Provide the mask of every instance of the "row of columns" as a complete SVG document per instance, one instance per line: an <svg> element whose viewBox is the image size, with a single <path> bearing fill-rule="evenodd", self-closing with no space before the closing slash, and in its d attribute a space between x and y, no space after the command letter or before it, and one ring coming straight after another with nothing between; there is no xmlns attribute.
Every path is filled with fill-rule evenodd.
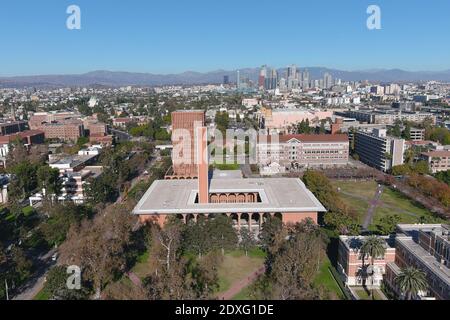
<svg viewBox="0 0 450 320"><path fill-rule="evenodd" d="M225 214L228 218L232 218L232 214L237 216L237 229L240 230L242 226L242 216L245 214L249 215L248 216L248 221L247 221L249 229L253 228L252 222L252 218L258 215L259 217L258 221L258 225L259 229L261 229L264 222L264 215L267 213L227 213ZM206 219L207 218L212 214L192 214L194 223L197 223L199 216L203 215ZM184 224L187 224L188 220L188 216L192 215L190 214L182 214L182 219ZM275 217L275 213L269 213L270 217Z"/></svg>
<svg viewBox="0 0 450 320"><path fill-rule="evenodd" d="M251 193L213 193L210 195L210 199L211 203L254 203L258 202L258 194L257 192L253 192Z"/></svg>

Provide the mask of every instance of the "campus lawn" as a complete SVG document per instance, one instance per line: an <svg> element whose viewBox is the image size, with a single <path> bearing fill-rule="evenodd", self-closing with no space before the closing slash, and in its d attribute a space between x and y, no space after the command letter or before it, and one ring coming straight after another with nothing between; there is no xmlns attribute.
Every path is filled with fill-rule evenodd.
<svg viewBox="0 0 450 320"><path fill-rule="evenodd" d="M48 300L50 299L50 295L46 292L45 288L38 292L38 294L32 299L35 300Z"/></svg>
<svg viewBox="0 0 450 320"><path fill-rule="evenodd" d="M359 221L362 225L365 216L369 207L370 200L374 197L377 187L377 183L374 181L332 181L332 184L336 189L341 188L339 194L343 201L358 214Z"/></svg>
<svg viewBox="0 0 450 320"><path fill-rule="evenodd" d="M247 287L245 288L235 296L230 300L252 300L252 299L250 295L251 294L250 287Z"/></svg>
<svg viewBox="0 0 450 320"><path fill-rule="evenodd" d="M369 200L365 200L350 196L340 193L340 195L343 201L351 208L357 213L358 221L361 225L363 223L364 219L369 207Z"/></svg>
<svg viewBox="0 0 450 320"><path fill-rule="evenodd" d="M374 196L378 185L375 181L371 180L367 181L341 181L335 180L331 183L336 187L340 187L342 191L354 194L358 196L363 197L371 200Z"/></svg>
<svg viewBox="0 0 450 320"><path fill-rule="evenodd" d="M358 296L360 299L361 300L372 300L372 298L370 296L370 290L368 291L365 289L361 287L357 287L359 288L355 288L354 291ZM377 290L374 290L374 300L383 300L381 296L379 294Z"/></svg>
<svg viewBox="0 0 450 320"><path fill-rule="evenodd" d="M374 230L382 217L389 215L397 215L401 218L400 223L416 223L420 222L419 218L423 216L440 223L442 220L436 217L428 210L418 203L402 194L396 190L386 187L383 193L378 206L375 211L373 222L369 229ZM362 223L369 207L369 204L375 196L377 185L376 181L335 181L332 182L334 187L340 187L342 191L348 194L340 193L341 198L348 206L356 211L360 219L360 223Z"/></svg>
<svg viewBox="0 0 450 320"><path fill-rule="evenodd" d="M259 249L255 249L250 251L247 257L244 252L240 250L233 251L225 254L223 262L218 271L219 279L219 288L216 293L221 293L227 291L234 283L244 279L250 274L255 271L262 266L263 266L265 258L265 253Z"/></svg>
<svg viewBox="0 0 450 320"><path fill-rule="evenodd" d="M236 170L240 170L240 165L235 163L233 164L214 164L214 167L217 169L225 171Z"/></svg>
<svg viewBox="0 0 450 320"><path fill-rule="evenodd" d="M382 195L381 200L387 207L396 211L409 213L410 217L411 216L415 215L416 217L433 215L432 213L420 204L410 199L399 192L399 191L388 188L386 188Z"/></svg>
<svg viewBox="0 0 450 320"><path fill-rule="evenodd" d="M223 263L219 268L219 288L218 293L228 290L234 282L241 280L263 265L266 255L261 249L249 250L248 256L245 256L245 252L241 250L235 250L230 252L226 252ZM139 257L136 265L132 268L132 272L134 273L142 280L152 273L154 269L154 261L151 260L148 251ZM197 255L190 255L185 258L192 259L196 259Z"/></svg>
<svg viewBox="0 0 450 320"><path fill-rule="evenodd" d="M152 260L151 262L149 258L150 254L147 250L146 252L139 256L135 265L132 269L131 271L135 274L142 280L143 280L150 275L153 269Z"/></svg>
<svg viewBox="0 0 450 320"><path fill-rule="evenodd" d="M320 268L319 272L314 281L315 286L322 286L326 288L328 292L333 293L334 297L340 300L344 300L345 298L338 284L331 273L330 269L332 266L330 261L327 257L322 264Z"/></svg>

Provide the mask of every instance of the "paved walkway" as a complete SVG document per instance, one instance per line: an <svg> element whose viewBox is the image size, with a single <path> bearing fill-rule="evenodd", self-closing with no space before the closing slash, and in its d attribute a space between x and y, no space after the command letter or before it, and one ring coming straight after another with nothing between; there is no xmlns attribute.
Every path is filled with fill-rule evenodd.
<svg viewBox="0 0 450 320"><path fill-rule="evenodd" d="M369 207L365 217L364 223L362 224L363 230L367 230L367 229L371 223L372 223L374 214L377 207L380 203L380 200L384 190L384 186L381 186L377 187L376 193L374 197L370 203L369 202Z"/></svg>
<svg viewBox="0 0 450 320"><path fill-rule="evenodd" d="M142 287L143 285L141 279L134 273L130 271L130 272L127 273L127 275L129 278L133 283L135 285L139 287Z"/></svg>
<svg viewBox="0 0 450 320"><path fill-rule="evenodd" d="M217 298L219 299L217 300L230 300L239 293L245 288L247 287L257 279L260 275L264 274L266 270L266 266L262 266L257 270L252 273L247 277L233 284L230 289L225 292L220 294Z"/></svg>

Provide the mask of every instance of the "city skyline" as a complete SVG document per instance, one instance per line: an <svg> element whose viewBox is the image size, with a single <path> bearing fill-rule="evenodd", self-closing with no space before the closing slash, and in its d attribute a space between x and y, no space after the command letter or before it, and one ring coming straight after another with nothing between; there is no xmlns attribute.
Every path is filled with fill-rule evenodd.
<svg viewBox="0 0 450 320"><path fill-rule="evenodd" d="M0 30L9 30L1 33L4 43L15 50L4 50L0 62L1 76L41 75L46 74L79 74L96 70L106 70L163 74L181 73L189 70L203 72L220 69L232 70L265 64L281 67L295 62L300 66L323 66L342 70L397 69L420 71L450 70L450 44L442 40L450 23L445 15L450 9L450 3L438 2L432 7L419 3L379 1L375 4L381 8L381 30L369 30L365 24L369 16L366 11L371 1L349 1L341 3L316 4L304 1L285 1L275 6L266 1L256 2L218 4L199 0L193 3L185 4L174 1L162 3L149 3L136 0L133 5L117 3L113 5L100 1L94 3L81 0L75 2L63 1L57 5L43 0L39 4L20 1L4 4L0 17ZM79 5L81 12L81 30L68 30L65 23L69 16L66 11L71 4ZM432 43L439 44L439 50L429 50Z"/></svg>

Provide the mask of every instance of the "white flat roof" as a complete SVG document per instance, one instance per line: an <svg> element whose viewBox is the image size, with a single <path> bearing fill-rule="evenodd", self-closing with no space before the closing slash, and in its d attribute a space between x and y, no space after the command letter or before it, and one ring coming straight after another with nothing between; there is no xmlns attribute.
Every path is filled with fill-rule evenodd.
<svg viewBox="0 0 450 320"><path fill-rule="evenodd" d="M284 213L319 212L327 211L311 192L307 189L301 179L287 178L258 178L256 179L212 179L210 183L210 193L234 193L259 192L262 201L258 203L239 203L199 204L194 202L198 191L198 180L159 180L154 182L132 212L137 215L160 214L180 214L203 213L275 213L280 212Z"/></svg>

